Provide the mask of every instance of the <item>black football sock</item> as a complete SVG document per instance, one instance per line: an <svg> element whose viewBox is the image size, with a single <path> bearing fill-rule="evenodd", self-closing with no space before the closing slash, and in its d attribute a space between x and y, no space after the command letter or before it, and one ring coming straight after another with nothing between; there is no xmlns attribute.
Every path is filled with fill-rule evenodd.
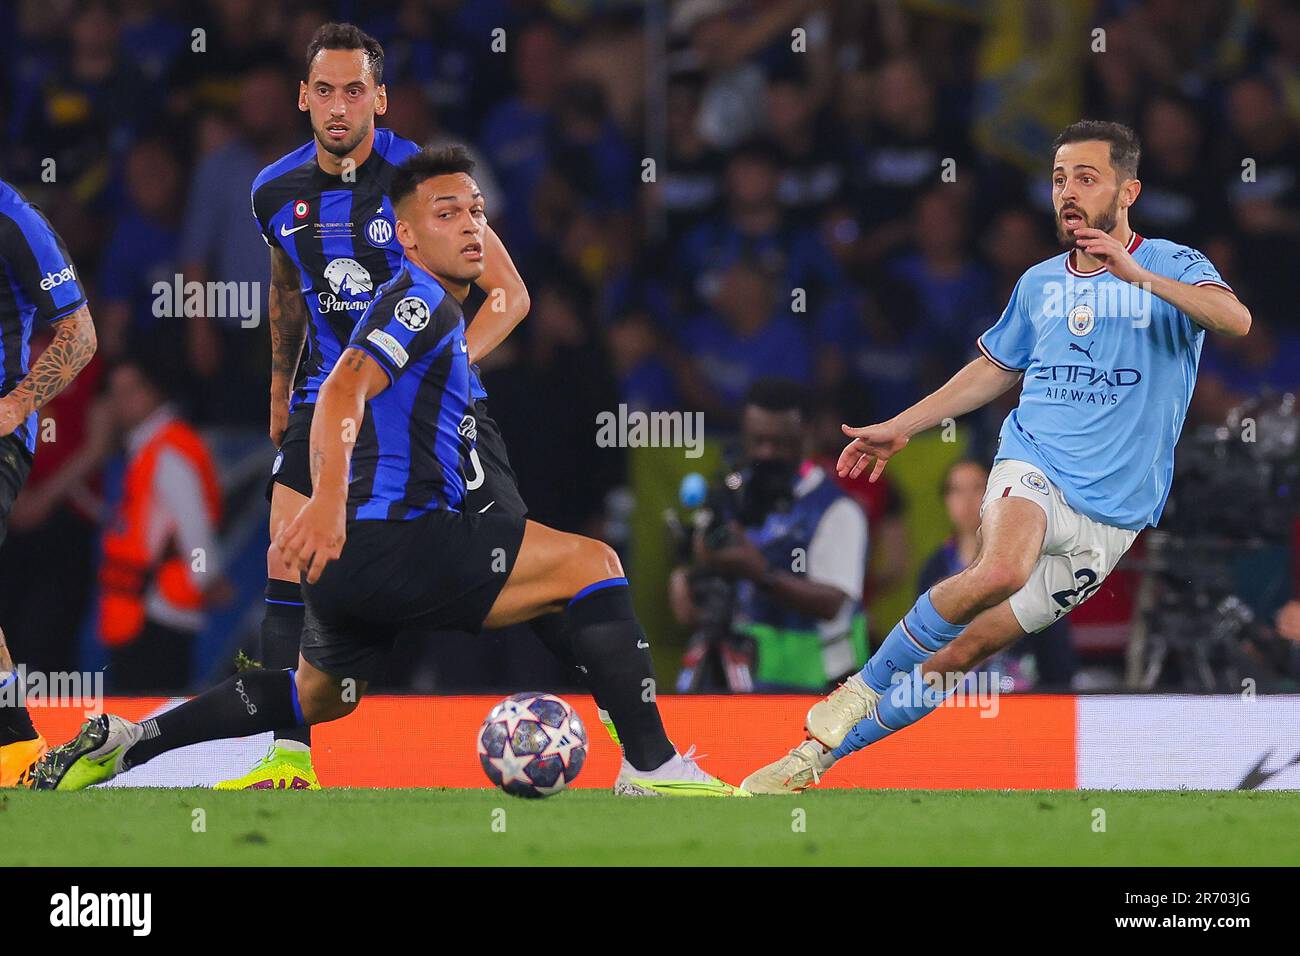
<svg viewBox="0 0 1300 956"><path fill-rule="evenodd" d="M301 587L298 583L271 579L267 581L265 614L261 629L260 660L265 669L282 669L295 668L298 662L304 617L304 607ZM309 726L275 728L275 740L291 740L310 746L311 738Z"/></svg>
<svg viewBox="0 0 1300 956"><path fill-rule="evenodd" d="M539 639L564 666L571 671L572 677L575 681L591 690L590 681L582 666L578 662L567 626L566 615L560 612L533 619L528 623ZM598 708L607 710L594 692Z"/></svg>
<svg viewBox="0 0 1300 956"><path fill-rule="evenodd" d="M290 670L250 670L235 675L211 690L157 717L142 722L145 737L127 751L123 762L126 767L138 766L162 753L204 741L247 736L303 723L294 682L295 672Z"/></svg>
<svg viewBox="0 0 1300 956"><path fill-rule="evenodd" d="M575 596L564 613L575 657L586 670L587 681L602 708L608 712L619 734L625 757L634 768L644 771L656 769L675 754L675 749L666 735L655 700L654 670L648 642L634 615L629 589L625 579L617 578L590 586Z"/></svg>
<svg viewBox="0 0 1300 956"><path fill-rule="evenodd" d="M0 746L27 740L34 739L38 736L25 705L24 691L19 673L15 671L0 672Z"/></svg>

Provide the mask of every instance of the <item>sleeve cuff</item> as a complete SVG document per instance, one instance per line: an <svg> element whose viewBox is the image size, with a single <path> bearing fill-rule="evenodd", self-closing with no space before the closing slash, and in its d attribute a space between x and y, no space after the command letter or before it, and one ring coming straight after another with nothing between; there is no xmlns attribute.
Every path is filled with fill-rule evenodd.
<svg viewBox="0 0 1300 956"><path fill-rule="evenodd" d="M73 304L59 311L52 315L44 316L46 322L52 323L67 317L82 307L87 304L87 298L83 295Z"/></svg>
<svg viewBox="0 0 1300 956"><path fill-rule="evenodd" d="M981 336L977 341L977 345L981 353L992 363L1002 369L1010 372L1023 373L1025 369L1010 365L996 358L988 349L985 345Z"/></svg>
<svg viewBox="0 0 1300 956"><path fill-rule="evenodd" d="M395 382L396 373L391 366L391 360L375 347L368 344L364 341L349 343L347 347L363 351L375 361L387 376L390 386Z"/></svg>

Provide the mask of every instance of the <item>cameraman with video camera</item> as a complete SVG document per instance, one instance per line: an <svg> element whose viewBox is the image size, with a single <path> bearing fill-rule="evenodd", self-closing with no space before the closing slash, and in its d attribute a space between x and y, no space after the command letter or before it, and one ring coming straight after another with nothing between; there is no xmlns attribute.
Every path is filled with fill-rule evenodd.
<svg viewBox="0 0 1300 956"><path fill-rule="evenodd" d="M766 377L753 383L746 397L741 417L742 461L739 468L709 492L705 506L697 514L686 563L673 572L669 586L670 602L677 620L693 629L677 690L699 692L722 688L734 691L799 692L818 691L861 665L867 655L867 628L862 602L868 543L867 519L861 508L819 467L807 462L806 402L803 387L791 381Z"/></svg>

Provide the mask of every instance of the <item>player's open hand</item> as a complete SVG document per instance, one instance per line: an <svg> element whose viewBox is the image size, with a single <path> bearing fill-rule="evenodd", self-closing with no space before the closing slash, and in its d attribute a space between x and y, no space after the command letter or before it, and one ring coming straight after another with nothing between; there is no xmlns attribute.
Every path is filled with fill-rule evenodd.
<svg viewBox="0 0 1300 956"><path fill-rule="evenodd" d="M1074 235L1077 248L1100 262L1109 273L1124 281L1136 283L1142 281L1145 275L1145 270L1137 264L1125 245L1108 233L1092 227L1082 227L1075 230Z"/></svg>
<svg viewBox="0 0 1300 956"><path fill-rule="evenodd" d="M909 438L898 426L888 423L858 427L841 425L843 433L853 439L843 450L838 461L837 470L838 476L857 478L870 466L869 482L875 482L884 470L887 460L908 444Z"/></svg>
<svg viewBox="0 0 1300 956"><path fill-rule="evenodd" d="M286 565L306 574L308 583L316 583L328 562L339 557L346 538L346 511L343 505L327 504L313 496L288 526L282 526L274 541Z"/></svg>

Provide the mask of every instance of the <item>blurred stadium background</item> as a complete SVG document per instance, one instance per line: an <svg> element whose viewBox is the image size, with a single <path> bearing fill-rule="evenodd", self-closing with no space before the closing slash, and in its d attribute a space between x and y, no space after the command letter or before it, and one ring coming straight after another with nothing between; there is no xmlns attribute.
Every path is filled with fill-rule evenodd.
<svg viewBox="0 0 1300 956"><path fill-rule="evenodd" d="M883 421L967 362L1025 267L1055 253L1047 175L1048 144L1063 125L1085 115L1134 125L1145 143L1136 229L1202 248L1255 314L1254 331L1244 340L1207 339L1166 532L1148 535L1049 648L1020 648L998 664L1005 689L1056 692L1101 690L1288 691L1300 685L1300 610L1293 556L1300 529L1290 497L1298 424L1289 394L1300 384L1300 327L1293 279L1300 256L1300 8L1280 0L1104 0L1050 4L1009 0L471 0L282 0L12 0L0 12L0 121L6 134L0 174L41 205L73 253L103 342L93 366L47 410L58 439L43 444L0 556L0 617L16 659L44 672L100 670L106 658L96 615L99 543L121 488L122 458L101 393L114 363L128 354L146 361L213 449L222 489L219 590L192 650L189 681L169 694L202 688L231 670L237 649L254 650L265 576L268 328L207 316L155 317L157 281L268 281L268 257L248 208L255 173L311 135L294 102L308 37L327 19L353 20L384 43L390 111L381 124L419 142L465 141L477 153L490 216L531 289L532 314L484 366L485 383L534 518L607 539L623 553L664 682L676 678L687 639L665 596L675 553L664 519L685 473L726 471L743 393L755 379L779 373L809 386L816 453L838 453L838 422ZM949 464L967 456L989 462L1005 403L911 445L878 488L853 488L870 521L867 622L878 639L911 603L924 565L954 532L940 489ZM508 634L411 641L386 690L425 693L509 691L564 683L537 643ZM674 449L596 447L596 414L618 408L703 411L709 448L697 461ZM90 458L104 463L70 484L59 477Z"/></svg>

